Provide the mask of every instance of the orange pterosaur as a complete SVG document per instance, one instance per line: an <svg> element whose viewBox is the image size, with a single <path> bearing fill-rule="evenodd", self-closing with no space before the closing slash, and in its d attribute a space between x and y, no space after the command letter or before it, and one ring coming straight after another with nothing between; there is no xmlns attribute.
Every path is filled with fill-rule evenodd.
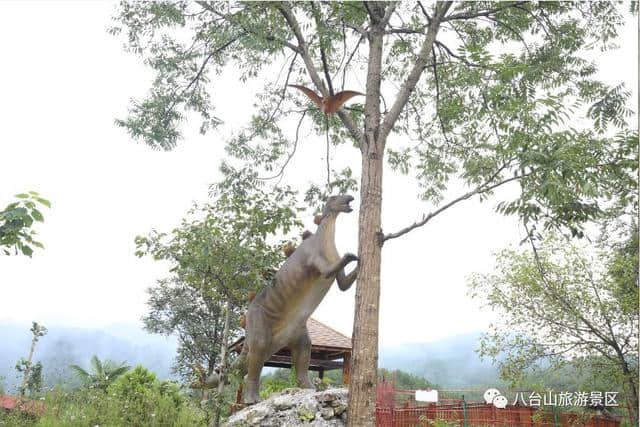
<svg viewBox="0 0 640 427"><path fill-rule="evenodd" d="M346 90L327 97L327 99L317 94L312 90L303 86L297 85L288 85L297 89L305 93L325 114L336 113L346 101L355 96L365 96L364 94L356 91Z"/></svg>

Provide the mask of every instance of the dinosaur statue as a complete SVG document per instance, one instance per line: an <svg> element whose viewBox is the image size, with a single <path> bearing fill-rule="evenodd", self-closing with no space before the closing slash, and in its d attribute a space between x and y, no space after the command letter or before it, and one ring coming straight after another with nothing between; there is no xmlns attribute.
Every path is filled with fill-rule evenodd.
<svg viewBox="0 0 640 427"><path fill-rule="evenodd" d="M338 111L346 101L355 96L366 96L363 93L355 91L348 90L324 97L319 95L310 89L300 85L287 85L293 87L301 91L317 105L323 113L328 114L334 113Z"/></svg>
<svg viewBox="0 0 640 427"><path fill-rule="evenodd" d="M336 219L339 213L353 211L349 204L354 198L347 195L329 196L317 232L307 237L286 260L276 274L274 286L263 289L253 299L249 305L246 317L246 336L242 351L229 371L239 372L242 376L247 375L244 400L246 404L252 404L258 401L259 383L261 371L265 362L276 352L286 346L290 349L295 367L298 386L305 388L313 388L308 376L308 370L311 352L311 342L306 326L307 320L321 302L335 280L342 291L348 290L357 277L358 265L350 274L345 274L344 268L353 261L359 261L355 255L348 253L340 257L335 245L335 229ZM215 387L221 379L219 374L215 373L202 380L199 387Z"/></svg>

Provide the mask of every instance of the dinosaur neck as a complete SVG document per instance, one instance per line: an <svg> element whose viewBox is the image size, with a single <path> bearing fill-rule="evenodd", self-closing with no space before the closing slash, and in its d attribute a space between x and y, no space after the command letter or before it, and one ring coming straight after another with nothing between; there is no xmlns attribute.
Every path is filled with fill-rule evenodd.
<svg viewBox="0 0 640 427"><path fill-rule="evenodd" d="M323 243L326 245L329 244L333 245L335 241L335 227L337 215L338 214L330 213L323 219L318 228L317 233L318 235L322 236Z"/></svg>

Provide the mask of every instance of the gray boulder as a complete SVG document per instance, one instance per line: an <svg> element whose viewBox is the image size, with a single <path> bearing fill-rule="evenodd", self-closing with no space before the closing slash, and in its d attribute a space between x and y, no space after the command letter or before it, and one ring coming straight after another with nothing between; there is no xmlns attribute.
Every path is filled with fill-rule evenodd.
<svg viewBox="0 0 640 427"><path fill-rule="evenodd" d="M251 426L270 427L286 427L301 426L332 427L337 426L342 427L346 426L346 414L348 390L344 388L332 388L322 391L292 388L284 390L280 393L275 393L265 400L239 411L231 416L224 425L230 427L247 427Z"/></svg>

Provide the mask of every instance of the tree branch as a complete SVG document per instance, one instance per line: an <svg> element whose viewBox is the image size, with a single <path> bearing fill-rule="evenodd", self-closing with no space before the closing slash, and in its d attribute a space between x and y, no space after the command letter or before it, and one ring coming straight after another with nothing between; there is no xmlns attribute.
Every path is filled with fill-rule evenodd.
<svg viewBox="0 0 640 427"><path fill-rule="evenodd" d="M472 19L478 17L486 17L494 14L498 12L509 8L528 3L528 1L521 1L513 3L487 10L472 12L463 12L450 15L446 17L442 20L444 22L454 20L465 20Z"/></svg>
<svg viewBox="0 0 640 427"><path fill-rule="evenodd" d="M502 185L512 181L518 180L531 175L532 172L508 178L491 185L490 184L506 166L506 164L498 169L493 175L482 184L471 191L466 193L444 205L427 215L423 215L422 219L405 228L393 233L387 234L382 237L382 242L391 239L399 237L415 229L424 225L430 220L447 209L460 202L466 200L475 195L484 193L492 190Z"/></svg>
<svg viewBox="0 0 640 427"><path fill-rule="evenodd" d="M417 1L417 3L421 10L423 14L426 18L427 20L427 24L431 25L431 17L426 10L426 8L422 5L421 1Z"/></svg>
<svg viewBox="0 0 640 427"><path fill-rule="evenodd" d="M443 17L451 6L452 2L439 2L426 34L426 38L417 57L413 68L409 75L401 87L389 112L385 116L381 125L378 137L379 141L385 141L392 129L401 112L404 108L411 94L418 82L431 54L433 45L441 22Z"/></svg>
<svg viewBox="0 0 640 427"><path fill-rule="evenodd" d="M294 155L296 151L299 138L299 131L303 120L307 112L306 110L301 116L296 129L294 144L293 148L287 159L283 165L278 173L270 177L265 177L263 178L259 177L256 179L263 180L269 180L277 178L282 177L285 169L288 164Z"/></svg>
<svg viewBox="0 0 640 427"><path fill-rule="evenodd" d="M440 48L444 49L447 53L450 56L457 59L462 62L466 65L470 67L485 68L484 66L470 62L467 58L455 54L451 51L449 47L442 43L437 40L435 40L435 44Z"/></svg>
<svg viewBox="0 0 640 427"><path fill-rule="evenodd" d="M321 27L322 24L316 6L316 2L311 2L312 12L313 10L314 19L316 23L317 33L319 37L319 47L323 70L328 87L329 93L330 95L334 95L334 91L332 81L330 74L323 42Z"/></svg>
<svg viewBox="0 0 640 427"><path fill-rule="evenodd" d="M443 135L447 144L451 145L440 113L440 91L438 75L437 70L437 66L436 62L437 60L435 50L432 45L433 69L436 92L436 115L440 124Z"/></svg>
<svg viewBox="0 0 640 427"><path fill-rule="evenodd" d="M342 84L341 90L344 90L345 86L346 76L347 69L351 62L360 45L364 39L365 35L361 35L354 48L347 60L345 64L343 69Z"/></svg>
<svg viewBox="0 0 640 427"><path fill-rule="evenodd" d="M174 96L176 95L175 90L172 95L173 100L164 112L162 121L165 122L169 114L177 104L184 94L201 78L208 63L215 55L219 54L247 33L242 33L237 35L233 38L228 41L224 44L211 52L207 55L199 68L196 74L178 96Z"/></svg>
<svg viewBox="0 0 640 427"><path fill-rule="evenodd" d="M385 28L388 24L399 2L392 2L390 3L389 3L385 10L385 13L380 23L380 28Z"/></svg>
<svg viewBox="0 0 640 427"><path fill-rule="evenodd" d="M300 53L300 48L286 40L280 39L270 34L266 34L256 31L251 28L245 28L242 24L238 22L234 22L230 16L225 14L221 13L212 6L206 1L197 1L196 3L200 5L200 6L233 25L236 25L243 29L246 33L252 34L256 36L261 37L268 41L275 41L282 44L290 49L295 52Z"/></svg>
<svg viewBox="0 0 640 427"><path fill-rule="evenodd" d="M309 53L308 47L297 20L295 16L287 4L277 2L276 6L284 18L297 40L299 45L301 55L311 79L319 92L326 97L328 94L328 90L321 79ZM339 110L337 114L354 139L359 143L363 138L362 134L347 114Z"/></svg>
<svg viewBox="0 0 640 427"><path fill-rule="evenodd" d="M579 320L596 336L603 341L603 343L610 346L615 349L614 342L598 329L564 298L556 292L553 292L554 289L547 279L545 270L542 264L538 251L531 234L526 224L524 224L525 229L533 252L535 263L542 280L546 286L542 289L552 293L554 298L567 308L569 312L574 313Z"/></svg>
<svg viewBox="0 0 640 427"><path fill-rule="evenodd" d="M499 25L501 25L506 28L521 41L523 45L527 51L528 54L531 55L531 51L528 45L520 33L512 27L504 22L494 17L489 16L486 18L490 21L494 22Z"/></svg>

